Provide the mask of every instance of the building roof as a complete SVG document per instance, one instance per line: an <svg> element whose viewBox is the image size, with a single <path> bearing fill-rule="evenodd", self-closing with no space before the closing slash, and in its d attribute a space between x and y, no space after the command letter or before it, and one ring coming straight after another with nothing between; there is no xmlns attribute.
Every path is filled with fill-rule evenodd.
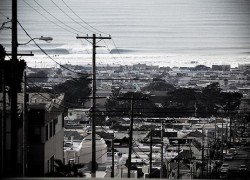
<svg viewBox="0 0 250 180"><path fill-rule="evenodd" d="M181 160L186 159L191 159L192 157L192 151L188 150L184 150L178 154L174 159L179 159Z"/></svg>
<svg viewBox="0 0 250 180"><path fill-rule="evenodd" d="M163 137L177 137L177 132L164 132ZM153 137L161 137L161 130L154 130L153 133ZM151 136L151 132L148 132L150 133L146 136L149 137Z"/></svg>
<svg viewBox="0 0 250 180"><path fill-rule="evenodd" d="M205 135L197 130L195 131L193 131L189 133L185 136L185 138L190 137L200 138L205 137Z"/></svg>
<svg viewBox="0 0 250 180"><path fill-rule="evenodd" d="M77 131L64 131L64 137L66 137L69 141L73 135L73 139L76 140L82 140L83 138L83 136Z"/></svg>
<svg viewBox="0 0 250 180"><path fill-rule="evenodd" d="M56 109L61 109L63 108L63 104L64 94L50 95L52 94L44 93L29 93L29 106L33 108L44 108L49 112L54 111Z"/></svg>
<svg viewBox="0 0 250 180"><path fill-rule="evenodd" d="M84 140L92 140L92 134L90 134L86 136L85 135ZM97 133L96 136L96 140L101 140L101 138Z"/></svg>
<svg viewBox="0 0 250 180"><path fill-rule="evenodd" d="M118 126L113 126L112 129L114 129L116 131L128 131L130 127L131 126L126 126L116 125Z"/></svg>
<svg viewBox="0 0 250 180"><path fill-rule="evenodd" d="M100 136L102 138L106 140L108 139L112 140L110 139L114 139L114 133L98 132L95 133Z"/></svg>
<svg viewBox="0 0 250 180"><path fill-rule="evenodd" d="M170 169L173 170L177 170L178 168L178 163L176 162L170 162ZM182 163L180 163L180 170L188 170L186 171L190 170L187 166Z"/></svg>
<svg viewBox="0 0 250 180"><path fill-rule="evenodd" d="M192 142L193 146L195 147L200 151L202 147L200 142L196 141L198 140L193 139Z"/></svg>

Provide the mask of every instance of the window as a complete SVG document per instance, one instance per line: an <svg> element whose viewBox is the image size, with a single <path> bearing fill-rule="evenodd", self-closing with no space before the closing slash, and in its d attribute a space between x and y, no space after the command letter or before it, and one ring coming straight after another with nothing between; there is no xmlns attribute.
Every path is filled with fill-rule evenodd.
<svg viewBox="0 0 250 180"><path fill-rule="evenodd" d="M49 137L50 139L53 135L53 122L50 122L49 127Z"/></svg>
<svg viewBox="0 0 250 180"><path fill-rule="evenodd" d="M47 162L48 169L48 173L53 172L54 172L54 164L55 156L53 155Z"/></svg>
<svg viewBox="0 0 250 180"><path fill-rule="evenodd" d="M33 143L41 143L41 128L39 127L33 127L30 137L30 141Z"/></svg>
<svg viewBox="0 0 250 180"><path fill-rule="evenodd" d="M45 137L47 141L49 138L49 130L48 123L45 127Z"/></svg>
<svg viewBox="0 0 250 180"><path fill-rule="evenodd" d="M62 129L64 126L64 115L63 113L61 118L63 119L61 119L62 125Z"/></svg>
<svg viewBox="0 0 250 180"><path fill-rule="evenodd" d="M58 121L58 119L54 119L53 122L53 135L55 135L56 131L56 125Z"/></svg>

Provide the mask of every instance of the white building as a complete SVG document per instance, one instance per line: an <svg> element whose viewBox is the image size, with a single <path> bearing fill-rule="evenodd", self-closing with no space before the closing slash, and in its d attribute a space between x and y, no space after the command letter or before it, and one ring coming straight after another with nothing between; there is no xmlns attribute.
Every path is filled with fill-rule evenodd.
<svg viewBox="0 0 250 180"><path fill-rule="evenodd" d="M87 136L81 141L76 141L72 140L66 143L64 147L64 155L65 163L66 163L70 160L74 160L75 163L82 163L86 164L92 161L92 134L91 134ZM99 164L103 164L107 162L107 145L104 140L105 139L101 138L97 135L96 136L96 162Z"/></svg>
<svg viewBox="0 0 250 180"><path fill-rule="evenodd" d="M66 117L64 119L66 124L69 124L67 123L71 124L73 122L77 124L84 124L88 123L89 119L87 115L87 114L89 111L89 109L68 109L68 113Z"/></svg>

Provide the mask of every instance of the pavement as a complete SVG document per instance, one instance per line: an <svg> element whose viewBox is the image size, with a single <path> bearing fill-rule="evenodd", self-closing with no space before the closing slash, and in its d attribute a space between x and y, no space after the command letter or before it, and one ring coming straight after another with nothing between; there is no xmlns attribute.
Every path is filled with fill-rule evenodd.
<svg viewBox="0 0 250 180"><path fill-rule="evenodd" d="M229 164L230 168L228 179L250 179L250 147L249 145L247 146L243 146L239 147L238 152L238 154L234 156L234 159L229 161L225 161L223 162ZM246 165L247 169L247 171L245 172L240 172L239 170L239 166L241 165Z"/></svg>

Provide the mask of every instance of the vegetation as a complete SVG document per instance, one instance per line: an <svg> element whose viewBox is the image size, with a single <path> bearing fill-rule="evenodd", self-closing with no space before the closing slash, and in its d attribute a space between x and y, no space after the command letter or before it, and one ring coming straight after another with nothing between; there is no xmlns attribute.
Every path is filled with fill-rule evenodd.
<svg viewBox="0 0 250 180"><path fill-rule="evenodd" d="M83 169L85 165L83 164L79 164L69 163L65 165L61 160L56 159L54 162L55 162L54 169L55 167L55 171L53 172L48 173L46 176L51 177L85 177L83 170Z"/></svg>
<svg viewBox="0 0 250 180"><path fill-rule="evenodd" d="M48 79L47 72L43 71L37 71L39 72L29 74L27 77L28 79L34 83L38 83L47 82Z"/></svg>
<svg viewBox="0 0 250 180"><path fill-rule="evenodd" d="M111 116L114 115L129 115L130 113L132 100L133 98L133 106L134 116L142 116L149 117L154 115L158 108L150 99L150 95L143 94L142 92L137 92L133 93L133 92L122 93L121 94L120 89L116 89L112 91L112 95L108 98L105 104L105 106L108 112L107 115Z"/></svg>
<svg viewBox="0 0 250 180"><path fill-rule="evenodd" d="M241 102L242 94L237 92L223 92L218 83L212 83L206 87L201 90L187 88L183 88L175 89L169 85L166 91L166 96L162 108L158 107L150 100L150 96L142 93L141 92L131 93L130 92L122 94L119 89L113 90L112 95L107 99L106 103L106 107L107 111L112 111L114 115L123 115L130 114L132 93L134 97L133 105L135 106L133 107L134 114L141 114L142 118L144 116L148 117L152 116L177 117L185 117L189 116L206 117L216 116L220 113L227 113L227 115L235 113ZM154 87L154 83L148 86L150 87ZM156 83L162 83L160 80Z"/></svg>
<svg viewBox="0 0 250 180"><path fill-rule="evenodd" d="M172 92L167 93L167 96L165 100L164 107L165 110L168 114L168 116L173 117L193 116L195 115L198 117L208 117L213 115L216 116L220 113L234 113L239 106L241 102L242 94L237 92L223 92L218 83L213 83L207 86L208 87L203 88L201 92L194 89L190 89L184 88L178 89Z"/></svg>
<svg viewBox="0 0 250 180"><path fill-rule="evenodd" d="M61 84L57 85L53 87L53 91L57 92L58 93L65 93L65 106L71 108L77 108L82 107L88 96L90 95L91 91L89 87L90 80L86 77L88 76L82 76L82 77L75 79L68 80Z"/></svg>
<svg viewBox="0 0 250 180"><path fill-rule="evenodd" d="M172 91L176 89L173 85L166 83L166 82L161 80L161 82L159 79L158 81L154 81L144 88L144 90L149 91L165 91L169 92L167 91Z"/></svg>

